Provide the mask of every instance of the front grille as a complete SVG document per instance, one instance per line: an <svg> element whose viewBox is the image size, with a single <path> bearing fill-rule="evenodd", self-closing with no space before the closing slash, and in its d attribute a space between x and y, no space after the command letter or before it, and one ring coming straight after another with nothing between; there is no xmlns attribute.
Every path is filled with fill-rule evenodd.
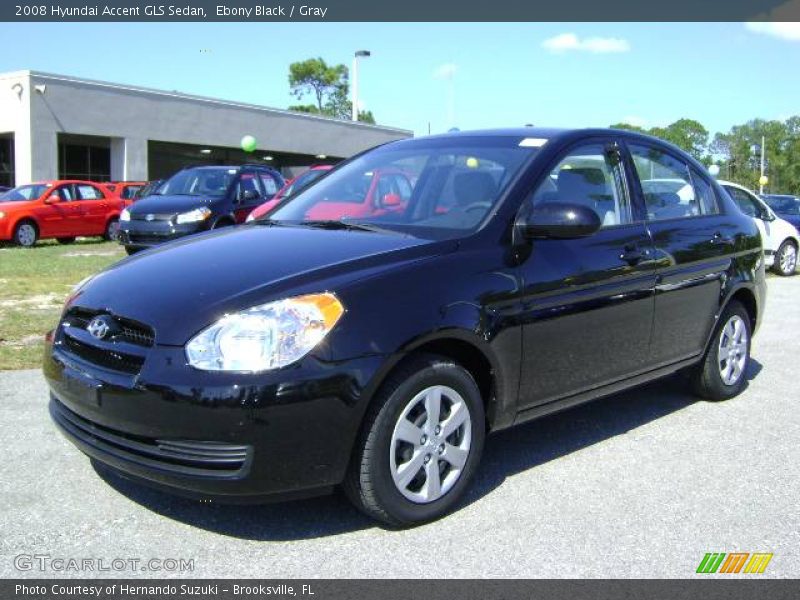
<svg viewBox="0 0 800 600"><path fill-rule="evenodd" d="M54 397L51 401L51 414L58 425L77 440L104 452L144 465L174 472L179 474L222 478L241 475L248 464L252 451L252 446L209 441L179 440L162 440L128 434L90 421L71 411Z"/></svg>
<svg viewBox="0 0 800 600"><path fill-rule="evenodd" d="M66 334L63 339L64 345L69 352L90 363L109 369L134 375L139 373L144 362L144 357L115 351L89 345L74 338Z"/></svg>
<svg viewBox="0 0 800 600"><path fill-rule="evenodd" d="M146 212L141 214L132 214L131 219L135 221L149 222L170 221L177 215L174 213L153 213L151 219L145 218L149 215Z"/></svg>
<svg viewBox="0 0 800 600"><path fill-rule="evenodd" d="M113 317L114 322L119 326L119 331L108 339L111 341L122 341L146 347L151 347L154 343L154 331L149 327L132 320L118 317ZM79 308L74 308L69 311L64 320L71 327L77 327L85 330L91 319L101 313Z"/></svg>
<svg viewBox="0 0 800 600"><path fill-rule="evenodd" d="M163 243L171 240L179 236L169 235L159 235L141 234L129 233L128 236L131 244L153 245Z"/></svg>

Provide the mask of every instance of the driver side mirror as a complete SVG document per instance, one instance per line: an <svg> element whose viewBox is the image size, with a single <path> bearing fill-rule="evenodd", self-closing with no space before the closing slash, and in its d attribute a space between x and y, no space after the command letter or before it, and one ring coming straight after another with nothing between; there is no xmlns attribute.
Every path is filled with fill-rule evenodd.
<svg viewBox="0 0 800 600"><path fill-rule="evenodd" d="M762 209L759 215L758 216L762 221L769 222L776 220L776 216L766 209Z"/></svg>
<svg viewBox="0 0 800 600"><path fill-rule="evenodd" d="M522 232L526 239L572 239L590 236L598 231L602 225L601 221L597 213L584 205L558 202L540 204L527 216L521 224Z"/></svg>
<svg viewBox="0 0 800 600"><path fill-rule="evenodd" d="M46 205L58 203L62 201L62 199L58 193L59 192L54 192L47 196L44 201Z"/></svg>
<svg viewBox="0 0 800 600"><path fill-rule="evenodd" d="M402 205L402 198L397 194L389 193L384 195L382 199L382 203L383 207L396 207Z"/></svg>

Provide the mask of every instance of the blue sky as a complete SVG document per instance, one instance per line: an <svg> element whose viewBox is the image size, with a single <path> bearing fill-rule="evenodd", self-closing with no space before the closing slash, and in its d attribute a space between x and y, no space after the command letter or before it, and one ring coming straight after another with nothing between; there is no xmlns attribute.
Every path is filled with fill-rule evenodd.
<svg viewBox="0 0 800 600"><path fill-rule="evenodd" d="M0 24L0 36L6 51L0 53L0 71L31 69L204 95L283 108L295 102L288 92L288 63L319 55L329 62L350 64L354 49L370 49L373 56L361 62L360 97L381 123L411 129L417 134L443 131L454 125L464 129L533 124L547 126L605 126L625 119L649 126L664 125L684 116L699 120L714 133L751 118L783 118L800 113L800 28L792 24L693 23L679 24L608 23L408 24L398 23L322 24L200 23Z"/></svg>

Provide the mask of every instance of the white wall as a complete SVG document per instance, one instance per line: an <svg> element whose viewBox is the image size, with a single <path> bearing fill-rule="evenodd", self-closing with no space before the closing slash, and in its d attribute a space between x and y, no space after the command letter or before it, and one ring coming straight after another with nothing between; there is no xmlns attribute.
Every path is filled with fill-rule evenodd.
<svg viewBox="0 0 800 600"><path fill-rule="evenodd" d="M14 133L15 172L16 184L32 181L31 129L30 124L30 78L27 72L17 72L13 73L0 74L0 133Z"/></svg>
<svg viewBox="0 0 800 600"><path fill-rule="evenodd" d="M32 149L22 148L33 164L18 179L54 178L57 173L57 133L66 133L112 137L112 178L141 179L147 177L147 140L238 148L242 135L253 134L259 142L259 150L346 157L378 144L411 136L408 131L307 116L249 105L229 103L206 98L179 96L173 93L135 88L100 82L91 82L35 72L30 74L31 85L46 85L45 93L29 95L33 143ZM17 156L18 166L25 158L20 152Z"/></svg>

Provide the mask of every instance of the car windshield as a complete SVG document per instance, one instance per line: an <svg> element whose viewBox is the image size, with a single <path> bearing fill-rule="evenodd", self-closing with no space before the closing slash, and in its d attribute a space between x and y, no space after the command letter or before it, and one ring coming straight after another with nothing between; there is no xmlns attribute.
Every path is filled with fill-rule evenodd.
<svg viewBox="0 0 800 600"><path fill-rule="evenodd" d="M298 176L292 183L287 186L283 196L288 196L297 192L304 188L327 172L325 169L311 169Z"/></svg>
<svg viewBox="0 0 800 600"><path fill-rule="evenodd" d="M224 196L238 173L238 169L229 167L199 167L186 169L175 174L158 188L157 195L164 195L209 196L216 197Z"/></svg>
<svg viewBox="0 0 800 600"><path fill-rule="evenodd" d="M31 184L17 187L0 194L0 202L21 201L36 199L42 196L49 186L49 184Z"/></svg>
<svg viewBox="0 0 800 600"><path fill-rule="evenodd" d="M776 212L791 215L800 215L800 198L786 195L767 195L763 198L769 206Z"/></svg>
<svg viewBox="0 0 800 600"><path fill-rule="evenodd" d="M423 237L444 238L456 236L477 228L502 195L525 162L534 156L539 149L519 137L505 136L456 136L403 141L383 146L359 156L337 168L322 180L297 194L263 219L273 223L291 223L317 225L341 223L393 230Z"/></svg>

